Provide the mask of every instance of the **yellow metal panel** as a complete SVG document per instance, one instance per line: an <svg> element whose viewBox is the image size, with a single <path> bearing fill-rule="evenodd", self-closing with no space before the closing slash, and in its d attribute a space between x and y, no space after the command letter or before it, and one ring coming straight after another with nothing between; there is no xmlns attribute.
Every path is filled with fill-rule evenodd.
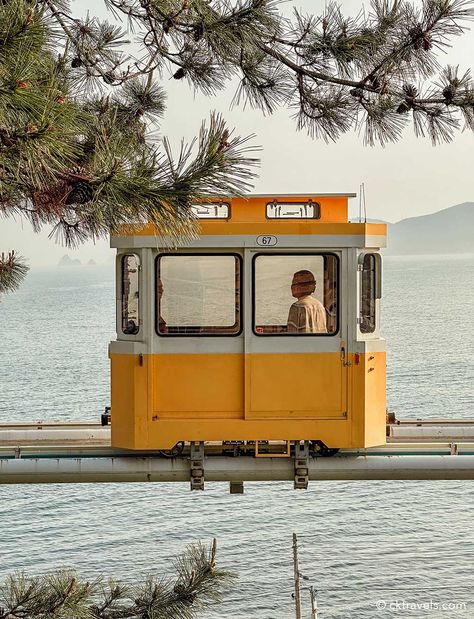
<svg viewBox="0 0 474 619"><path fill-rule="evenodd" d="M281 219L283 220L268 220L264 222L246 222L242 223L230 221L210 221L202 220L199 234L203 236L210 235L223 235L227 234L238 235L260 235L264 234L283 235L319 235L323 236L334 235L379 235L386 236L386 224L322 223L318 221L292 221Z"/></svg>
<svg viewBox="0 0 474 619"><path fill-rule="evenodd" d="M246 414L246 418L299 417L341 417L346 410L346 370L342 364L339 353L297 354L258 354L248 355L247 365L249 374L249 389L248 396L250 400Z"/></svg>
<svg viewBox="0 0 474 619"><path fill-rule="evenodd" d="M296 197L279 195L277 199L280 202L305 202L311 200L320 204L320 219L316 220L318 222L339 222L343 223L348 221L348 196L320 196L314 195L300 196ZM250 196L242 198L235 197L226 201L231 203L231 220L236 223L247 222L251 222L268 223L269 221L266 216L266 205L275 200L275 196L261 196L255 197ZM211 221L206 219L206 223L214 223Z"/></svg>
<svg viewBox="0 0 474 619"><path fill-rule="evenodd" d="M150 360L149 356L117 354L111 354L111 412L113 420L112 427L112 445L116 447L134 449L136 445L147 440L148 432L148 365Z"/></svg>
<svg viewBox="0 0 474 619"><path fill-rule="evenodd" d="M307 221L269 220L262 222L211 221L203 220L200 224L199 236L216 235L253 235L258 236L263 234L286 235L319 235L323 236L338 235L375 235L386 236L386 224L332 223L321 223L317 221ZM158 230L153 225L149 224L131 229L130 226L119 232L114 236L158 236Z"/></svg>
<svg viewBox="0 0 474 619"><path fill-rule="evenodd" d="M194 414L198 417L242 417L244 408L243 397L243 370L244 362L242 354L171 354L167 355L154 355L153 360L153 384L154 388L153 407L154 414L159 417L176 416L192 417Z"/></svg>
<svg viewBox="0 0 474 619"><path fill-rule="evenodd" d="M351 355L351 404L350 408L351 416L352 438L354 444L365 447L383 445L386 441L385 429L386 399L386 354L382 352L358 355L358 363L356 355Z"/></svg>
<svg viewBox="0 0 474 619"><path fill-rule="evenodd" d="M244 406L243 371L244 355L235 354L213 355L144 355L141 363L138 355L112 354L112 446L140 450L170 449L177 441L270 440L321 440L330 447L351 448L374 446L385 443L385 353L360 354L357 364L355 355L349 355L351 383L347 419L340 415L347 388L344 370L338 385L337 367L341 362L337 353L272 355L249 354L247 362L256 367L255 377L247 385L255 391L251 396L263 410L251 409L243 419ZM333 405L334 416L324 414Z"/></svg>
<svg viewBox="0 0 474 619"><path fill-rule="evenodd" d="M366 394L365 403L365 444L369 446L385 444L386 440L386 352L380 352L378 353L370 353L365 356Z"/></svg>

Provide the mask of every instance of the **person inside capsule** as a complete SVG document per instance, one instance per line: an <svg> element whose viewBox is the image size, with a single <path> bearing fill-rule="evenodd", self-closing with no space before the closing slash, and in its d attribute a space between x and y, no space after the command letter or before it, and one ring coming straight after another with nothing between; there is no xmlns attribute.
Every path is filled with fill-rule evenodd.
<svg viewBox="0 0 474 619"><path fill-rule="evenodd" d="M297 299L290 307L287 323L287 331L291 333L327 333L326 316L326 312L322 303L312 296L316 288L316 281L312 272L308 270L300 270L294 274L291 286L291 295Z"/></svg>

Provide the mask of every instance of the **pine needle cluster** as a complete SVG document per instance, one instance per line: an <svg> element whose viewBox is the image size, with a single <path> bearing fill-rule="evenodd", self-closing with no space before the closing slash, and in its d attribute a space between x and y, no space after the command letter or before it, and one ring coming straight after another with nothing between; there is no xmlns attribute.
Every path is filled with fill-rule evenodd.
<svg viewBox="0 0 474 619"><path fill-rule="evenodd" d="M26 275L29 269L25 262L24 258L13 251L6 254L2 252L0 255L0 295L18 288Z"/></svg>
<svg viewBox="0 0 474 619"><path fill-rule="evenodd" d="M40 0L3 0L0 4L0 215L20 214L30 220L36 231L49 225L53 237L69 246L106 236L120 226L132 223L155 223L161 234L172 239L189 239L195 236L196 225L190 206L204 195L240 194L249 189L256 164L248 138L234 137L221 116L213 113L192 144L184 144L175 158L168 142L151 138L149 125L158 122L165 109L166 94L152 73L139 74L114 85L113 70L123 56L119 47L125 42L118 28L92 19L81 22L68 16L69 4Z"/></svg>
<svg viewBox="0 0 474 619"><path fill-rule="evenodd" d="M298 128L305 130L313 137L334 141L349 130L363 130L366 144L386 143L398 140L411 121L418 136L428 136L434 144L451 140L457 129L474 129L474 84L471 74L456 67L441 68L438 55L449 47L453 38L463 33L474 16L472 0L373 0L368 11L363 10L355 17L345 17L339 3L328 2L322 15L306 15L295 9L293 19L285 19L278 10L281 0L156 0L149 2L134 0L106 0L106 4L119 16L125 17L142 36L143 50L140 63L115 68L116 79L126 80L137 66L143 72L156 69L169 71L175 80L186 80L205 93L213 93L225 87L230 77L239 78L239 86L234 99L235 104L248 104L269 114L283 105L294 111Z"/></svg>
<svg viewBox="0 0 474 619"><path fill-rule="evenodd" d="M50 575L32 578L20 573L11 576L0 586L0 619L89 619L195 619L206 609L220 601L226 586L233 580L233 575L215 567L216 550L215 539L209 549L200 544L191 545L176 560L176 576L167 578L150 576L138 585L125 585L110 579L98 579L93 582L82 582L74 571L62 570Z"/></svg>

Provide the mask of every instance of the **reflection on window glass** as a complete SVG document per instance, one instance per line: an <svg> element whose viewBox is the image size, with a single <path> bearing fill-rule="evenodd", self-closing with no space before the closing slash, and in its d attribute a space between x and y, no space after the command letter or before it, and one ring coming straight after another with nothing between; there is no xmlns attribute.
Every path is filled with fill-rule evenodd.
<svg viewBox="0 0 474 619"><path fill-rule="evenodd" d="M240 258L234 255L199 255L184 254L158 257L156 290L157 298L157 330L160 335L187 334L203 335L222 334L237 334L240 330Z"/></svg>
<svg viewBox="0 0 474 619"><path fill-rule="evenodd" d="M122 262L122 333L130 335L138 334L139 329L139 259L137 255L131 254L123 257Z"/></svg>
<svg viewBox="0 0 474 619"><path fill-rule="evenodd" d="M196 217L200 218L211 219L225 219L229 218L230 214L230 205L227 203L214 203L212 204L200 204L192 205L191 209L194 213Z"/></svg>
<svg viewBox="0 0 474 619"><path fill-rule="evenodd" d="M360 329L362 333L374 333L376 326L376 257L372 254L366 254L363 259L361 278L360 323Z"/></svg>
<svg viewBox="0 0 474 619"><path fill-rule="evenodd" d="M254 297L255 309L255 318L254 329L256 334L281 334L304 335L312 334L331 335L338 331L338 267L337 256L331 255L297 254L299 255L258 255L254 261L255 284Z"/></svg>
<svg viewBox="0 0 474 619"><path fill-rule="evenodd" d="M320 205L311 201L308 202L290 202L286 203L276 202L268 203L266 206L266 214L269 219L286 219L290 218L303 219L320 219Z"/></svg>

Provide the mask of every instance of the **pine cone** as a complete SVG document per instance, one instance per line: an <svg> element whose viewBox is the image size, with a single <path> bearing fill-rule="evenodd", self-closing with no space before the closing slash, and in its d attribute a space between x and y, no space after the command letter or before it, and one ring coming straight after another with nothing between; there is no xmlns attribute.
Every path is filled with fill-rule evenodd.
<svg viewBox="0 0 474 619"><path fill-rule="evenodd" d="M201 24L198 24L193 27L193 37L196 42L198 42L202 37L204 33L204 26L201 22Z"/></svg>
<svg viewBox="0 0 474 619"><path fill-rule="evenodd" d="M403 89L404 94L407 99L414 99L418 94L417 88L414 85L410 84L404 84Z"/></svg>
<svg viewBox="0 0 474 619"><path fill-rule="evenodd" d="M69 182L85 181L88 182L87 169L82 165L79 164L68 170Z"/></svg>
<svg viewBox="0 0 474 619"><path fill-rule="evenodd" d="M174 27L174 24L171 18L168 17L164 20L163 25L163 31L167 34L169 33L170 29Z"/></svg>
<svg viewBox="0 0 474 619"><path fill-rule="evenodd" d="M354 88L349 91L349 94L354 97L359 99L363 97L364 92L362 88Z"/></svg>
<svg viewBox="0 0 474 619"><path fill-rule="evenodd" d="M94 152L95 148L96 142L93 136L90 136L86 138L86 139L82 144L82 149L83 147L84 154L88 155Z"/></svg>
<svg viewBox="0 0 474 619"><path fill-rule="evenodd" d="M182 67L181 67L174 73L173 77L174 79L179 80L181 79L185 76L186 72L184 68Z"/></svg>
<svg viewBox="0 0 474 619"><path fill-rule="evenodd" d="M409 33L412 39L412 42L414 46L415 50L419 50L422 47L425 34L424 30L421 24L417 24L414 28L411 29Z"/></svg>
<svg viewBox="0 0 474 619"><path fill-rule="evenodd" d="M404 114L408 112L409 112L410 109L408 105L404 102L402 102L397 108L396 112L399 114Z"/></svg>
<svg viewBox="0 0 474 619"><path fill-rule="evenodd" d="M71 189L65 200L65 204L69 205L74 204L84 204L92 200L93 196L93 190L88 181L84 181L80 180L72 184Z"/></svg>
<svg viewBox="0 0 474 619"><path fill-rule="evenodd" d="M456 93L456 88L451 84L449 84L443 89L442 94L446 101L446 103L452 103Z"/></svg>
<svg viewBox="0 0 474 619"><path fill-rule="evenodd" d="M222 134L217 151L220 153L221 152L226 149L229 145L229 144L228 140L230 135L228 129L225 129Z"/></svg>
<svg viewBox="0 0 474 619"><path fill-rule="evenodd" d="M62 213L64 209L64 201L68 194L69 186L63 181L55 185L44 188L41 191L33 192L31 198L35 208L44 212L58 214Z"/></svg>
<svg viewBox="0 0 474 619"><path fill-rule="evenodd" d="M92 34L93 32L91 28L85 24L80 24L79 29L80 34L84 36L88 36Z"/></svg>
<svg viewBox="0 0 474 619"><path fill-rule="evenodd" d="M0 144L8 148L12 146L16 143L15 142L9 135L8 131L7 130L2 128L1 130L0 128Z"/></svg>

